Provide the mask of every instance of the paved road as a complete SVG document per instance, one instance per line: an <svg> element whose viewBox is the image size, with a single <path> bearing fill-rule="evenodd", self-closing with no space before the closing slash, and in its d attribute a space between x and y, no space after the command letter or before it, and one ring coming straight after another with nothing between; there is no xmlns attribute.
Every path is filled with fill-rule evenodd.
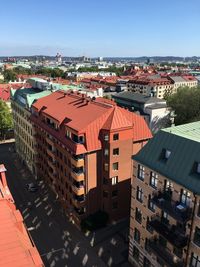
<svg viewBox="0 0 200 267"><path fill-rule="evenodd" d="M7 176L8 184L16 204L17 208L21 211L26 225L29 230L31 235L44 262L45 266L56 267L77 267L81 266L94 267L102 267L107 266L97 254L94 249L90 247L89 240L73 225L72 225L62 213L60 206L54 195L42 181L38 181L40 183L38 192L34 193L27 192L25 188L26 183L34 181L33 177L27 172L17 159L16 154L12 152L12 148L13 144L0 144L0 163L4 164L7 170ZM32 203L30 208L28 203Z"/></svg>

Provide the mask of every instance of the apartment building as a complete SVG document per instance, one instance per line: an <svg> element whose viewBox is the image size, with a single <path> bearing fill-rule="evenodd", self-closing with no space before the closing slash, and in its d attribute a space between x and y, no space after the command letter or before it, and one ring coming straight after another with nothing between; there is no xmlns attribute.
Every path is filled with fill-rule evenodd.
<svg viewBox="0 0 200 267"><path fill-rule="evenodd" d="M143 116L151 130L154 133L163 128L169 127L173 122L173 113L170 108L167 107L167 104L165 100L154 97L143 95L138 93L134 93L129 91L124 91L126 92L121 92L112 96L112 97L120 107L128 108L130 111L135 112Z"/></svg>
<svg viewBox="0 0 200 267"><path fill-rule="evenodd" d="M189 124L163 129L154 136L139 153L133 156L133 173L131 203L130 228L129 255L129 260L134 266L169 267L196 267L200 266L200 152L200 141L199 137L200 127L200 122L195 122Z"/></svg>
<svg viewBox="0 0 200 267"><path fill-rule="evenodd" d="M174 88L173 92L177 92L177 89L180 87L190 87L188 88L196 87L198 85L198 81L195 77L191 75L186 75L186 74L184 75L179 75L181 76L174 75L170 75L169 78L173 83L174 84Z"/></svg>
<svg viewBox="0 0 200 267"><path fill-rule="evenodd" d="M0 229L0 266L3 267L23 266L26 267L44 267L42 260L28 232L24 223L20 211L16 209L13 198L8 187L5 173L6 171L4 164L0 164L0 215L1 220Z"/></svg>
<svg viewBox="0 0 200 267"><path fill-rule="evenodd" d="M51 90L46 90L44 91L40 89L36 88L20 88L22 89L15 90L11 89L11 105L13 117L14 125L15 144L16 150L21 159L27 166L32 173L36 175L36 170L34 162L35 154L35 147L34 130L31 123L30 119L31 111L30 107L34 101L40 98L51 94Z"/></svg>
<svg viewBox="0 0 200 267"><path fill-rule="evenodd" d="M146 77L136 77L135 79L129 80L128 85L128 90L134 92L139 93L145 95L152 96L163 99L166 93L173 91L173 82L166 78L160 78L154 77L156 78Z"/></svg>
<svg viewBox="0 0 200 267"><path fill-rule="evenodd" d="M132 168L131 155L137 153L146 143L151 136L151 132L143 118L117 106L113 101L102 98L88 98L83 94L75 92L66 93L62 91L57 91L46 97L37 100L32 106L32 114L31 119L35 129L36 134L37 152L37 169L38 175L48 183L57 194L67 215L79 226L82 219L100 210L104 211L108 213L111 221L115 221L129 216L130 194L130 185Z"/></svg>

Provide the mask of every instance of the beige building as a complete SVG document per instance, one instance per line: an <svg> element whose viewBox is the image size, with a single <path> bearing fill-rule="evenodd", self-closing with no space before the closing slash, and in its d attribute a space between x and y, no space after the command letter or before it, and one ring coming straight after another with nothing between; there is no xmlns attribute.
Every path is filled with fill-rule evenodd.
<svg viewBox="0 0 200 267"><path fill-rule="evenodd" d="M174 86L172 82L166 78L156 78L152 79L148 78L135 78L137 79L129 80L128 85L128 91L132 91L133 92L138 93L149 96L153 96L158 98L163 99L166 93L170 92L168 91L173 91Z"/></svg>
<svg viewBox="0 0 200 267"><path fill-rule="evenodd" d="M151 139L137 155L133 156L133 173L131 203L130 228L129 255L129 260L134 266L143 267L166 267L200 267L200 152L200 141L199 136L200 126L200 122L196 122L188 124L169 128L162 130Z"/></svg>
<svg viewBox="0 0 200 267"><path fill-rule="evenodd" d="M14 126L14 130L16 150L21 159L27 166L31 172L35 174L34 157L35 159L35 143L34 130L31 122L30 121L30 117L31 113L30 109L31 105L35 100L45 96L51 93L51 91L42 91L38 89L30 88L22 88L24 89L12 90L11 88L11 104L13 116Z"/></svg>

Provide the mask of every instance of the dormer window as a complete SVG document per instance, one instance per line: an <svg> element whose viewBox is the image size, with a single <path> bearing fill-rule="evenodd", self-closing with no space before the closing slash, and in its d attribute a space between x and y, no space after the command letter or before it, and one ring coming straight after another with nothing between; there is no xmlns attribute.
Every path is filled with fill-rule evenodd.
<svg viewBox="0 0 200 267"><path fill-rule="evenodd" d="M165 152L165 156L164 154L165 159L168 159L170 156L171 155L171 151L166 149Z"/></svg>
<svg viewBox="0 0 200 267"><path fill-rule="evenodd" d="M197 163L197 167L196 171L199 175L200 173L200 163Z"/></svg>

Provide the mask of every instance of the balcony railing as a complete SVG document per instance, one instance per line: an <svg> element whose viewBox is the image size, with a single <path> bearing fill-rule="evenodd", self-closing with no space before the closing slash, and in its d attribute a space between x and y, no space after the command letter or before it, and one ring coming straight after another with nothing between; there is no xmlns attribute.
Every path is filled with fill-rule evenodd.
<svg viewBox="0 0 200 267"><path fill-rule="evenodd" d="M191 218L192 213L192 209L188 207L184 206L179 202L173 201L171 198L170 193L166 192L160 192L152 198L152 201L156 206L165 211L172 217L176 220L183 223L189 221Z"/></svg>
<svg viewBox="0 0 200 267"><path fill-rule="evenodd" d="M72 189L76 195L83 195L84 193L84 186L82 185L78 186L75 184L73 184L72 187Z"/></svg>
<svg viewBox="0 0 200 267"><path fill-rule="evenodd" d="M157 239L153 240L149 240L149 241L148 245L150 249L163 263L169 267L183 267L184 265L184 261L179 259L168 251L166 247L162 246Z"/></svg>
<svg viewBox="0 0 200 267"><path fill-rule="evenodd" d="M160 217L156 216L155 216L149 223L152 228L161 235L172 244L178 248L183 248L187 245L188 239L188 237L182 232L180 230L177 226L173 225L170 225L166 223L165 219L161 219Z"/></svg>

